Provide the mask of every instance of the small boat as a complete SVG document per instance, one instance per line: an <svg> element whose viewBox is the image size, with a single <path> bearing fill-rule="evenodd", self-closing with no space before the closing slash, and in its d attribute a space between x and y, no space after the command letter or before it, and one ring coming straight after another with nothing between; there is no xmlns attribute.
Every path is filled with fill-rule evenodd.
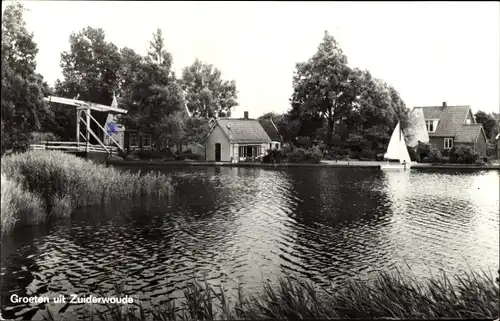
<svg viewBox="0 0 500 321"><path fill-rule="evenodd" d="M386 153L384 155L384 159L386 159L388 163L380 165L380 168L384 170L403 170L410 169L412 163L405 141L403 133L400 126L400 122L398 122L391 136Z"/></svg>

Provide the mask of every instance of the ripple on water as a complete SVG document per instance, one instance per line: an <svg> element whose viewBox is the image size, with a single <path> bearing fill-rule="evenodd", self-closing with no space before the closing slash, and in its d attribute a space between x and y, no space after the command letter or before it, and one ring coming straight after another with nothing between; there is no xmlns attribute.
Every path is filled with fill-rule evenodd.
<svg viewBox="0 0 500 321"><path fill-rule="evenodd" d="M464 268L498 269L499 223L498 173L464 174L425 173L414 171L405 174L353 169L301 169L273 170L249 168L176 169L173 175L177 185L177 194L166 206L132 207L124 216L111 210L102 215L100 207L77 212L71 222L57 223L42 231L26 229L23 237L9 237L2 243L2 316L11 317L38 313L39 307L8 303L8 293L48 296L95 293L101 289L113 290L116 284L123 283L123 293L161 301L180 295L194 275L205 277L212 284L224 283L234 287L239 281L247 291L259 291L262 278L272 280L285 273L294 273L324 285L351 277L368 277L376 272L411 266L413 271L422 276L441 268L452 274ZM83 314L83 305L57 308L68 314Z"/></svg>

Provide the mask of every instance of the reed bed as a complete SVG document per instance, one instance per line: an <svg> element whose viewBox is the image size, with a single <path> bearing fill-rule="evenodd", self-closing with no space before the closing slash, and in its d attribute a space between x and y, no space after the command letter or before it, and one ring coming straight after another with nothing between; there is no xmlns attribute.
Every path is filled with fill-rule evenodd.
<svg viewBox="0 0 500 321"><path fill-rule="evenodd" d="M2 186L2 211L1 215L2 225L2 234L10 231L16 226L29 223L40 223L52 217L69 217L74 209L84 206L128 201L143 197L159 199L169 196L173 190L172 181L169 176L158 173L149 172L143 175L139 172L132 173L105 166L70 154L56 151L29 151L29 152L2 157L1 162ZM4 188L4 181L11 185Z"/></svg>
<svg viewBox="0 0 500 321"><path fill-rule="evenodd" d="M343 285L329 288L319 288L310 282L288 276L279 278L276 284L264 283L261 294L245 296L240 286L233 295L227 295L228 291L220 286L211 286L206 282L195 280L186 287L182 301L168 300L161 304L152 303L146 308L141 304L132 306L108 305L105 312L89 311L84 320L210 320L319 319L345 319L360 318L383 319L432 319L449 318L472 319L497 319L499 315L499 299L500 295L498 281L491 273L479 272L465 272L450 279L445 273L422 281L417 280L414 276L404 275L399 271L395 273L383 273L369 282L355 280L347 282ZM54 320L54 314L49 312L45 319Z"/></svg>

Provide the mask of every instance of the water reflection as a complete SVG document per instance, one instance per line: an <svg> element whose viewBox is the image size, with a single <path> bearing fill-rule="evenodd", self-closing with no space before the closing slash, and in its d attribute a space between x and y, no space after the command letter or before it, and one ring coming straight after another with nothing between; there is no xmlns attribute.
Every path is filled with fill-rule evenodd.
<svg viewBox="0 0 500 321"><path fill-rule="evenodd" d="M48 296L93 293L100 289L111 290L116 283L125 281L124 292L130 295L142 294L147 299L163 300L168 296L178 296L193 275L205 277L213 284L225 282L231 287L241 281L248 292L259 290L262 278L273 280L284 273L295 273L321 284L341 282L347 277L371 277L375 272L410 265L417 275L425 276L441 267L451 274L469 265L474 269L498 268L499 226L499 201L498 172L474 173L385 172L368 169L295 168L283 170L247 168L186 168L176 167L170 170L178 189L172 199L155 204L143 199L133 206L89 207L75 212L71 220L57 222L24 234L6 237L2 242L2 315L9 317L38 313L38 307L11 304L7 296L11 293L40 293ZM56 311L67 316L82 313L83 305L55 306Z"/></svg>

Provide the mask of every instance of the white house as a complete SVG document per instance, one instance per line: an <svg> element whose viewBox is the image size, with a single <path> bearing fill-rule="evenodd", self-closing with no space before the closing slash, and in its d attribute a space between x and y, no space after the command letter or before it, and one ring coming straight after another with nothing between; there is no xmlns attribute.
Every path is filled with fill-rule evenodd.
<svg viewBox="0 0 500 321"><path fill-rule="evenodd" d="M220 118L213 121L212 126L207 136L205 147L205 156L207 161L235 162L244 161L264 155L265 151L268 150L272 141L258 120L248 118L248 112L244 112L244 118L237 119L235 118Z"/></svg>

